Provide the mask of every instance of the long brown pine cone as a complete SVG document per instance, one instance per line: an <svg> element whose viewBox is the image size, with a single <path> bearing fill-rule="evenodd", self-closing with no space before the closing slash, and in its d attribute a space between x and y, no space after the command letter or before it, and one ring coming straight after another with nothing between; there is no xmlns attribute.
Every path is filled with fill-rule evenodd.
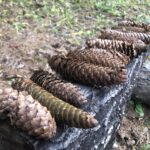
<svg viewBox="0 0 150 150"><path fill-rule="evenodd" d="M137 38L128 36L121 36L118 34L114 34L106 31L109 31L107 30L103 30L102 32L101 30L101 35L98 37L102 39L116 40L123 41L127 43L129 43L133 45L135 50L137 54L138 55L142 54L141 53L146 51L146 49L147 45L142 41Z"/></svg>
<svg viewBox="0 0 150 150"><path fill-rule="evenodd" d="M124 63L121 59L120 61L120 57L119 57L114 53L109 52L108 50L100 49L85 49L83 50L78 50L70 51L67 55L67 57L77 60L82 61L86 61L84 62L91 63L97 65L99 65L105 67L109 67L117 70L124 67L125 68L126 63Z"/></svg>
<svg viewBox="0 0 150 150"><path fill-rule="evenodd" d="M137 57L137 51L135 49L134 44L124 41L115 40L103 39L90 39L92 40L88 40L87 39L86 44L89 48L100 48L104 49L117 51L128 56L132 59L135 57Z"/></svg>
<svg viewBox="0 0 150 150"><path fill-rule="evenodd" d="M61 123L64 123L69 125L70 126L80 128L92 128L98 125L98 121L91 115L90 114L67 103L54 96L32 81L28 79L19 78L13 83L12 87L18 90L24 90L26 91L33 96L33 98L37 99L42 105L46 106L51 113L55 120Z"/></svg>
<svg viewBox="0 0 150 150"><path fill-rule="evenodd" d="M122 26L133 27L143 28L145 31L146 32L150 32L150 24L142 23L138 23L134 21L131 21L125 20L120 22L119 21L118 26Z"/></svg>
<svg viewBox="0 0 150 150"><path fill-rule="evenodd" d="M105 34L109 35L113 36L111 35L117 36L129 38L134 38L138 39L142 41L146 44L149 44L150 42L150 34L146 33L133 32L129 32L127 33L115 30L107 29L105 30L103 30L102 33ZM139 46L139 45L135 43L135 48L138 48Z"/></svg>
<svg viewBox="0 0 150 150"><path fill-rule="evenodd" d="M117 71L113 69L108 67L104 67L97 65L91 64L84 62L78 61L74 59L69 58L61 55L56 55L52 57L51 57L48 62L51 68L60 74L65 78L79 83L96 87L103 86L110 86L114 84L119 84L125 81L126 79L126 69L122 68L119 68L121 69Z"/></svg>
<svg viewBox="0 0 150 150"><path fill-rule="evenodd" d="M12 124L25 131L30 135L32 135L38 138L50 139L51 138L56 134L56 124L54 119L51 115L47 108L42 106L38 101L35 101L29 94L28 96L26 92L21 92L19 93L11 88L7 88L3 90L2 90L0 94L0 112L4 112L7 111L10 118Z"/></svg>
<svg viewBox="0 0 150 150"><path fill-rule="evenodd" d="M80 106L85 103L87 102L87 100L81 91L81 89L77 86L71 83L64 80L55 73L49 73L48 71L38 70L36 71L35 71L33 75L32 75L30 79L34 82L42 87L54 95L63 100L71 104L76 106Z"/></svg>

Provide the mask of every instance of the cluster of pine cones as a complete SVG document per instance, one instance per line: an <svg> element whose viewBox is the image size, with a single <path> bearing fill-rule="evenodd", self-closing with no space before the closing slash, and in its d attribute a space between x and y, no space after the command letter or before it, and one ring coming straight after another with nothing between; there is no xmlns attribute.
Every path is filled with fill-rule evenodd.
<svg viewBox="0 0 150 150"><path fill-rule="evenodd" d="M86 41L86 46L84 50L69 51L66 55L56 55L49 58L48 62L50 66L55 72L49 72L42 70L38 70L34 72L30 79L21 78L16 78L14 83L12 84L12 88L5 89L0 92L0 112L7 112L8 117L10 117L11 123L15 125L23 130L28 132L28 134L35 136L39 138L49 139L55 136L57 128L55 124L63 123L72 127L83 128L91 128L98 125L98 121L91 115L79 108L88 101L78 86L70 82L74 82L87 85L94 87L109 86L116 84L120 84L126 80L126 65L134 58L146 50L146 46L150 43L150 25L142 23L136 23L132 21L123 21L115 28L102 30L98 38L89 40Z"/></svg>
<svg viewBox="0 0 150 150"><path fill-rule="evenodd" d="M113 27L117 30L111 29L103 29L98 37L94 39L90 39L86 41L86 45L85 49L81 50L71 51L67 53L69 54L63 55L56 55L50 58L48 62L52 69L58 73L65 79L75 82L95 87L106 86L110 86L114 84L119 84L126 81L126 77L127 72L126 67L129 62L134 58L141 54L142 52L146 51L146 47L150 42L150 33L147 32L150 31L150 25L136 23L132 21L124 21L119 23L117 27ZM142 30L144 32L138 32L137 28ZM127 31L126 29L127 26Z"/></svg>

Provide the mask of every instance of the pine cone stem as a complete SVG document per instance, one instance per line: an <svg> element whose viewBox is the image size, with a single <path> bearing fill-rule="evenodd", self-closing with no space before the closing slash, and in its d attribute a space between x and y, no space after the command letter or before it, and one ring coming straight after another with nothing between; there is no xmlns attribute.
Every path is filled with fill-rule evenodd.
<svg viewBox="0 0 150 150"><path fill-rule="evenodd" d="M105 67L109 67L114 69L118 69L119 68L120 70L120 67L125 68L125 65L128 64L129 60L130 59L126 56L127 59L125 59L123 55L117 55L116 51L110 51L102 49L87 49L83 50L79 50L71 51L67 54L67 57L77 60L81 61L85 61L87 63L91 63L97 65L99 65Z"/></svg>
<svg viewBox="0 0 150 150"><path fill-rule="evenodd" d="M69 125L70 126L80 128L90 128L94 127L98 125L98 121L91 115L90 114L79 109L69 104L64 102L58 98L54 96L50 93L45 90L41 87L39 86L35 83L30 80L26 79L18 78L14 84L13 85L14 88L20 90L25 90L29 93L43 105L47 107L50 111L52 115L56 120L56 121L64 123Z"/></svg>

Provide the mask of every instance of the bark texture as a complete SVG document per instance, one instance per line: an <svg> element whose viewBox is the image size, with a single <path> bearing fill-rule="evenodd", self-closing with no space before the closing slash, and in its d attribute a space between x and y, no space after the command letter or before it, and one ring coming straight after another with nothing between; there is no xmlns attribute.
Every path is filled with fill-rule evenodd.
<svg viewBox="0 0 150 150"><path fill-rule="evenodd" d="M10 121L6 120L3 120L1 117L0 122L0 150L35 150L34 145L25 138L25 136L21 135L21 133L14 128L14 127L10 125Z"/></svg>
<svg viewBox="0 0 150 150"><path fill-rule="evenodd" d="M132 97L134 100L134 98L139 100L142 104L143 103L150 105L150 80L149 81L150 77L150 50L146 53L146 57L140 72L137 78L136 86L135 87L133 91Z"/></svg>

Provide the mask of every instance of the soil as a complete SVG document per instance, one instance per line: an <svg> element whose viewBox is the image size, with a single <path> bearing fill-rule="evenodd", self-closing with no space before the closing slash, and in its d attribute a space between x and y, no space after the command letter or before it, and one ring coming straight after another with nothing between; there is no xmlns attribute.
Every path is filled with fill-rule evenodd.
<svg viewBox="0 0 150 150"><path fill-rule="evenodd" d="M129 103L128 106L127 114L124 116L120 127L117 133L116 140L115 144L114 142L114 146L113 150L139 150L143 145L148 144L150 143L150 113L149 111L150 107L146 105L143 105L145 116L146 117L140 118L139 118L135 112L133 103Z"/></svg>

